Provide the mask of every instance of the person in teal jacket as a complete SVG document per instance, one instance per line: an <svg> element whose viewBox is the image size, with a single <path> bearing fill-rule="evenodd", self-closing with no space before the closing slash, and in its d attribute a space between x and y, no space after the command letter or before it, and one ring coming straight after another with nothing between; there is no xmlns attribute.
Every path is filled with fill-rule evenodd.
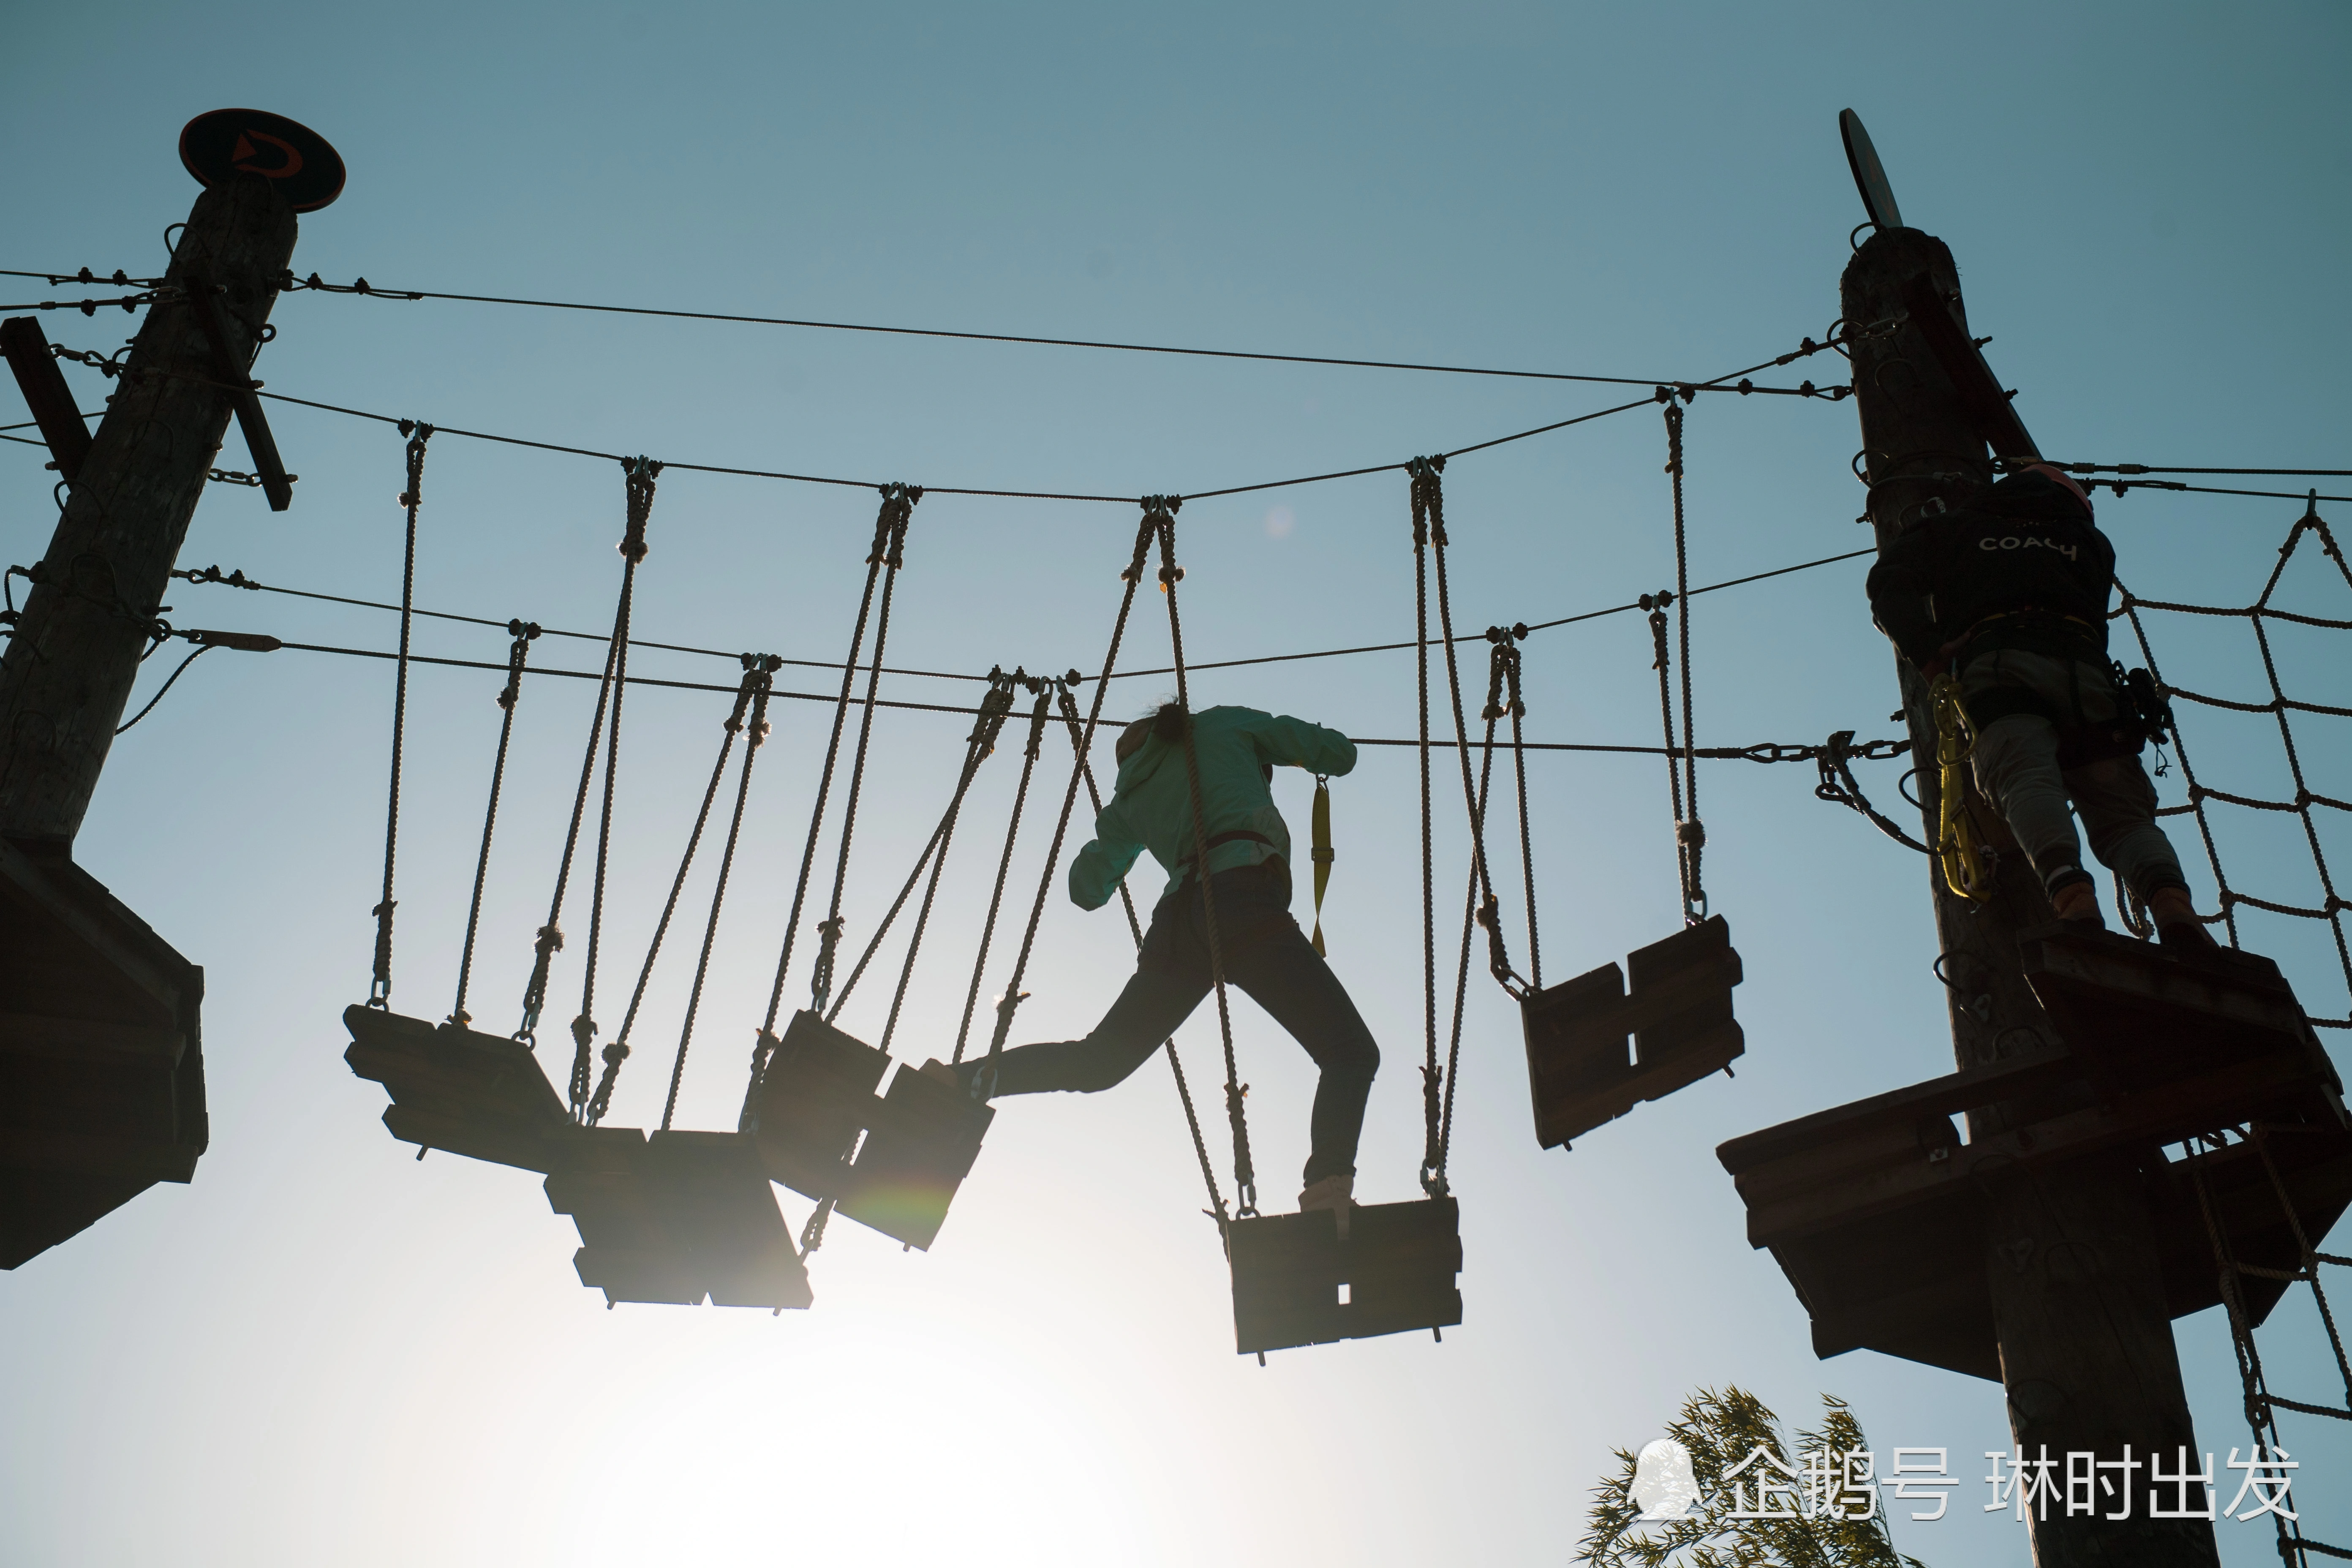
<svg viewBox="0 0 2352 1568"><path fill-rule="evenodd" d="M1347 992L1291 918L1290 836L1269 790L1273 766L1288 765L1335 777L1352 771L1357 749L1346 736L1306 721L1223 705L1192 715L1208 847L1207 863L1225 977L1257 1002L1302 1045L1320 1068L1300 1209L1333 1209L1346 1226L1362 1117L1379 1060L1378 1047ZM1024 1046L1001 1052L991 1076L985 1059L961 1064L959 1078L982 1097L1108 1089L1132 1074L1198 1005L1213 985L1194 845L1193 810L1184 756L1186 712L1173 702L1129 726L1118 738L1116 789L1068 871L1072 901L1089 911L1105 905L1144 849L1169 873L1132 976L1102 1021L1085 1039Z"/></svg>

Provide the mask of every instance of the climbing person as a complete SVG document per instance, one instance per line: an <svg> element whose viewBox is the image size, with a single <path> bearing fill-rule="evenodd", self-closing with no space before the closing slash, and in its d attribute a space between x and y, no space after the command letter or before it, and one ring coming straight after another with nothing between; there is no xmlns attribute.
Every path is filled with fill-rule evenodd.
<svg viewBox="0 0 2352 1568"><path fill-rule="evenodd" d="M2096 528L2089 498L2073 479L2050 464L2034 463L1909 528L1884 548L1866 582L1876 625L1927 679L1951 672L1977 736L1971 760L1976 784L2015 834L2060 919L2102 925L2095 880L2084 868L2068 801L2081 816L2093 853L2146 904L2167 947L2196 949L2215 945L2197 917L2177 854L2155 820L2156 796L2137 754L2150 730L2116 680L2107 654L2107 617L2116 559L2113 545Z"/></svg>
<svg viewBox="0 0 2352 1568"><path fill-rule="evenodd" d="M1354 743L1331 729L1243 707L1219 705L1189 717L1197 759L1209 880L1224 977L1252 997L1304 1047L1319 1068L1299 1210L1333 1209L1345 1234L1359 1136L1380 1053L1349 994L1291 918L1290 836L1269 792L1273 766L1299 766L1323 776L1346 774L1357 762ZM1107 904L1141 851L1148 848L1170 876L1139 952L1136 972L1099 1024L1084 1038L1013 1048L956 1067L957 1080L982 1099L1062 1089L1090 1092L1110 1089L1131 1075L1198 1005L1213 984L1200 868L1194 864L1195 819L1185 752L1188 715L1172 702L1125 728L1115 746L1118 767L1114 793L1068 870L1071 900L1089 911Z"/></svg>

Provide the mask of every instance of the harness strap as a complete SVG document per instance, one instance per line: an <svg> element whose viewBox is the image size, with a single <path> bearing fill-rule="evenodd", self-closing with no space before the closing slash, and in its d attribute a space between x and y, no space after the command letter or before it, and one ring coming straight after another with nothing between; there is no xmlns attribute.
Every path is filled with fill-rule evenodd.
<svg viewBox="0 0 2352 1568"><path fill-rule="evenodd" d="M1314 927L1310 943L1318 956L1328 956L1320 924L1320 914L1335 855L1330 837L1329 797L1327 776L1318 774L1311 812L1314 916Z"/></svg>
<svg viewBox="0 0 2352 1568"><path fill-rule="evenodd" d="M1206 837L1202 849L1212 849L1226 843L1239 841L1253 841L1272 848L1274 841L1265 835L1250 829L1234 829ZM1187 855L1178 862L1179 873L1184 873L1196 864L1201 850L1192 855Z"/></svg>

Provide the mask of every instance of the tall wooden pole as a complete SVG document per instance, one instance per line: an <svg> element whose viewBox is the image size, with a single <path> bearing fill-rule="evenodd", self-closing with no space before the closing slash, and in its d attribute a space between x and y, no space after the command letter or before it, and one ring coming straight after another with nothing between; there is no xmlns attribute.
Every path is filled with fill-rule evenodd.
<svg viewBox="0 0 2352 1568"><path fill-rule="evenodd" d="M2029 1462L2050 1457L2060 1493L2031 1525L2034 1561L2042 1568L2119 1564L2155 1568L2218 1563L2210 1523L2148 1518L2149 1459L2174 1469L2181 1448L2202 1468L2180 1375L2142 1179L2131 1159L2092 1161L1995 1185L1987 1203L1985 1264L2014 1446ZM1905 317L1904 283L1925 274L1963 322L1955 263L1942 241L1913 228L1878 230L1856 252L1841 280L1870 491L1868 510L1880 547L1943 505L1954 505L1992 477L1985 443L1920 330ZM1980 905L1949 893L1934 861L1928 863L1957 1061L1964 1068L2059 1043L2022 973L2016 933L2054 919L2032 869L1994 813L1978 801L1975 812L2000 859L1993 899ZM1935 840L1939 785L1925 681L1897 658L1928 842ZM2066 1511L2067 1454L2090 1453L2111 1468L2088 1470L2090 1513ZM1973 1135L2030 1120L2024 1107L2000 1106L1977 1119Z"/></svg>
<svg viewBox="0 0 2352 1568"><path fill-rule="evenodd" d="M297 216L268 179L247 175L199 195L173 258L165 283L184 294L152 307L89 451L0 664L0 837L52 844L70 844L85 815L147 647L147 634L238 397L219 384L218 358L190 288L213 286L219 327L237 366L250 363L296 242Z"/></svg>

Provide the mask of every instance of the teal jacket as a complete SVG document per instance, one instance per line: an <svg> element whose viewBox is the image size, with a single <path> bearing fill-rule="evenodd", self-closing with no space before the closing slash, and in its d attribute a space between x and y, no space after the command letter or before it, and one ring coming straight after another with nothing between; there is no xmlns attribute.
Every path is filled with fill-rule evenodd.
<svg viewBox="0 0 2352 1568"><path fill-rule="evenodd" d="M1221 706L1201 711L1192 718L1208 837L1244 829L1265 839L1235 838L1209 849L1210 874L1291 856L1287 827L1274 804L1263 768L1267 764L1298 766L1322 775L1346 775L1357 763L1357 747L1343 734L1307 722L1241 707ZM1170 876L1166 890L1174 890L1195 844L1192 808L1182 747L1151 737L1120 766L1113 796L1096 819L1095 837L1077 853L1067 874L1070 898L1083 909L1095 910L1108 902L1142 850L1148 848Z"/></svg>

